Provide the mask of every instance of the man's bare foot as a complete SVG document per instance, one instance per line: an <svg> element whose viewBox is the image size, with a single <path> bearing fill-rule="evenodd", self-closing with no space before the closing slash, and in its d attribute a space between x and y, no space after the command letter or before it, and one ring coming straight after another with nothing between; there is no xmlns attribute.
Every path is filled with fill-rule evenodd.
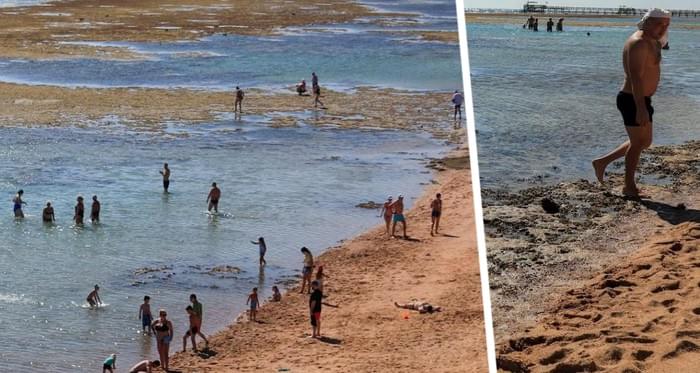
<svg viewBox="0 0 700 373"><path fill-rule="evenodd" d="M434 234L432 230L430 233L431 236L434 236Z"/></svg>
<svg viewBox="0 0 700 373"><path fill-rule="evenodd" d="M605 184L604 178L605 174L605 165L601 164L602 160L592 160L592 165L594 169L596 177L600 184L603 185Z"/></svg>

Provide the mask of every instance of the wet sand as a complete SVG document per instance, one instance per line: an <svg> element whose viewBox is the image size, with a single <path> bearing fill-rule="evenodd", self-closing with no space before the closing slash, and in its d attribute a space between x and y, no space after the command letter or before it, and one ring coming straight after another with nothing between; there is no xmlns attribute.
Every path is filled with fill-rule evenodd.
<svg viewBox="0 0 700 373"><path fill-rule="evenodd" d="M435 163L437 184L430 186L407 215L410 240L388 239L385 234L383 224L319 256L316 264L322 264L329 277L325 282L325 302L333 306L324 306L322 320L322 340L311 339L308 318L308 296L299 294L298 287L291 288L280 303L266 303L258 313L259 324L244 321L234 324L210 339L214 356L179 353L175 355L173 367L182 372L228 372L277 371L306 372L360 372L434 370L438 361L440 372L487 371L478 261L475 238L469 170L465 168L467 151L463 150L456 159ZM430 217L429 201L436 192L443 193L444 205L441 235L433 237L429 235ZM416 312L395 308L394 302L405 302L415 297L445 308L443 312L421 315Z"/></svg>
<svg viewBox="0 0 700 373"><path fill-rule="evenodd" d="M697 254L694 248L699 244L700 199L696 194L700 181L698 170L700 141L682 145L654 147L644 154L640 169L642 176L641 186L653 199L641 201L627 201L620 196L622 163L618 162L609 169L610 189L604 189L586 180L534 187L516 192L484 191L484 214L488 251L492 306L500 370L516 372L582 371L671 371L697 365L698 357L695 347L700 341L692 326L698 322L693 296L697 291Z"/></svg>
<svg viewBox="0 0 700 373"><path fill-rule="evenodd" d="M49 3L39 6L0 9L0 56L10 58L72 58L85 56L103 58L137 58L133 53L118 48L66 45L60 43L66 41L131 41L146 42L192 40L213 34L269 35L284 27L347 22L356 18L377 15L372 10L356 3L336 0L299 0L292 2L280 0L261 1L251 0L169 0L165 2L154 0L68 0Z"/></svg>

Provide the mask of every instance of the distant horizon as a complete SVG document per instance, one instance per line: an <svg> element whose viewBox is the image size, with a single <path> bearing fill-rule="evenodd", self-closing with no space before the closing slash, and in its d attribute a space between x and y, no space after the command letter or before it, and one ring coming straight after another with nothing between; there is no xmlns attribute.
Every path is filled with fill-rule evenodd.
<svg viewBox="0 0 700 373"><path fill-rule="evenodd" d="M649 0L623 1L615 5L608 1L602 0L564 0L560 1L556 0L554 1L537 1L538 3L546 5L576 6L581 7L589 7L616 8L620 6L625 6L631 8L646 9L656 7L661 7L665 9L696 10L700 10L696 0L671 0L667 1ZM527 0L499 0L495 1L485 0L464 0L465 9L521 9Z"/></svg>

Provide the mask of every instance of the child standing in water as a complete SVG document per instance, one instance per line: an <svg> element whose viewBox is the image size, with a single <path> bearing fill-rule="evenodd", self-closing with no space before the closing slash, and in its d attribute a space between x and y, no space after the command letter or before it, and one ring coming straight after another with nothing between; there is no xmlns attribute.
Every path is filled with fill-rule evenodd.
<svg viewBox="0 0 700 373"><path fill-rule="evenodd" d="M258 305L258 300L257 287L255 287L252 292L249 296L247 301L246 304L250 304L249 319L249 321L256 321L256 316Z"/></svg>
<svg viewBox="0 0 700 373"><path fill-rule="evenodd" d="M266 262L264 258L266 251L267 250L265 241L263 237L259 237L258 241L251 241L252 244L256 244L259 245L259 265L262 266L266 265Z"/></svg>
<svg viewBox="0 0 700 373"><path fill-rule="evenodd" d="M151 333L152 329L151 322L152 324L152 315L150 307L150 296L144 296L144 303L140 306L139 311L139 317L142 321L142 327L144 332Z"/></svg>

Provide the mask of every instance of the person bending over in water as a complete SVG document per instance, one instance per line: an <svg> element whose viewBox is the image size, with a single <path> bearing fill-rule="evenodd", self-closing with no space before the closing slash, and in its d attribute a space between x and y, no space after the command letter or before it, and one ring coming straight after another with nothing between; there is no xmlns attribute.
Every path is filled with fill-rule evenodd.
<svg viewBox="0 0 700 373"><path fill-rule="evenodd" d="M433 235L434 230L434 234L438 234L439 225L441 214L442 209L442 205L441 194L437 193L435 199L431 203L431 223L432 221L431 230L431 235Z"/></svg>
<svg viewBox="0 0 700 373"><path fill-rule="evenodd" d="M98 293L99 289L100 289L98 285L94 285L94 290L89 293L86 299L90 306L92 308L96 306L99 306L103 304L100 298Z"/></svg>
<svg viewBox="0 0 700 373"><path fill-rule="evenodd" d="M440 312L443 308L439 306L434 306L427 302L423 301L412 300L411 302L405 303L399 303L395 302L394 305L399 308L419 311L420 314L427 313Z"/></svg>
<svg viewBox="0 0 700 373"><path fill-rule="evenodd" d="M84 210L83 197L78 195L77 199L77 203L74 209L74 221L77 225L81 225L83 224L84 214Z"/></svg>
<svg viewBox="0 0 700 373"><path fill-rule="evenodd" d="M267 247L266 249L266 244L263 237L259 237L258 241L251 241L252 245L253 244L259 245L259 265L262 266L266 265L266 262L264 258L266 253Z"/></svg>
<svg viewBox="0 0 700 373"><path fill-rule="evenodd" d="M307 89L305 80L302 80L301 82L296 85L296 90L299 96L301 96L306 93Z"/></svg>
<svg viewBox="0 0 700 373"><path fill-rule="evenodd" d="M403 197L400 193L397 200L390 205L393 211L393 222L391 234L392 237L395 237L395 231L397 223L400 222L403 228L403 236L405 239L408 238L406 231L407 227L406 226L406 220L403 214L404 205L403 202Z"/></svg>
<svg viewBox="0 0 700 373"><path fill-rule="evenodd" d="M23 192L24 194L23 190L19 190L13 199L13 208L14 216L17 218L24 218L24 215L22 209L22 205L27 203L22 200Z"/></svg>
<svg viewBox="0 0 700 373"><path fill-rule="evenodd" d="M164 169L158 172L162 175L162 181L163 185L164 193L168 193L168 190L170 182L169 177L170 179L170 174L171 172L169 168L168 163L164 163L163 168Z"/></svg>
<svg viewBox="0 0 700 373"><path fill-rule="evenodd" d="M47 201L46 207L43 209L42 214L42 218L43 222L47 223L51 223L55 221L54 210L50 202Z"/></svg>
<svg viewBox="0 0 700 373"><path fill-rule="evenodd" d="M216 183L214 182L210 191L207 198L208 206L208 211L211 212L212 208L214 209L217 214L218 212L218 204L221 194L221 192Z"/></svg>
<svg viewBox="0 0 700 373"><path fill-rule="evenodd" d="M651 104L651 97L656 91L660 78L661 49L665 41L671 17L670 12L659 9L653 9L648 11L638 24L639 29L628 38L623 48L623 67L625 74L623 86L616 99L617 107L621 113L627 134L629 139L607 154L591 161L599 183L603 184L606 167L612 162L624 156L625 160L625 169L624 186L622 193L625 197L636 198L647 197L641 195L635 181L635 174L642 151L650 146L652 142L652 128L654 109Z"/></svg>
<svg viewBox="0 0 700 373"><path fill-rule="evenodd" d="M147 360L143 360L132 367L129 371L129 373L152 373L154 368L156 368L160 367L160 361L158 360L149 361Z"/></svg>
<svg viewBox="0 0 700 373"><path fill-rule="evenodd" d="M91 221L94 223L98 223L99 221L100 208L101 208L100 202L98 200L96 195L95 194L92 198L93 204L92 202L91 211Z"/></svg>
<svg viewBox="0 0 700 373"><path fill-rule="evenodd" d="M103 366L103 373L107 372L108 371L111 373L113 373L116 368L116 354L112 354L104 361Z"/></svg>

